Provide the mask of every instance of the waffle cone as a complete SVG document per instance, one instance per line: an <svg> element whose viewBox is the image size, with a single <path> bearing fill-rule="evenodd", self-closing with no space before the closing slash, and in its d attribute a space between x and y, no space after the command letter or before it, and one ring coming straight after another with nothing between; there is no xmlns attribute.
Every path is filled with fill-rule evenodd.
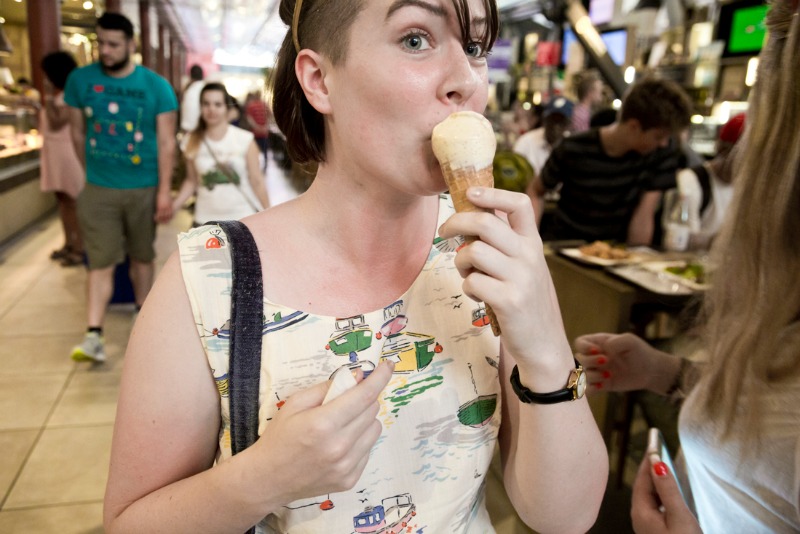
<svg viewBox="0 0 800 534"><path fill-rule="evenodd" d="M466 192L468 188L473 186L490 187L494 186L493 170L492 165L478 170L472 167L454 169L445 164L441 168L455 207L456 212L491 211L476 206L468 200ZM501 330L493 309L487 303L485 312L490 321L492 331L495 336L501 335ZM465 236L465 245L476 240L475 236Z"/></svg>

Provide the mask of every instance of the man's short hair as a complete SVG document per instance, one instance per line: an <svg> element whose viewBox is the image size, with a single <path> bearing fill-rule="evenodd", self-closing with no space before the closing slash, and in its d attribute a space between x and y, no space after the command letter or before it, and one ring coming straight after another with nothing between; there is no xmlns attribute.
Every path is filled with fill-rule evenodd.
<svg viewBox="0 0 800 534"><path fill-rule="evenodd" d="M133 39L134 35L134 31L133 26L130 20L122 14L105 12L97 21L97 26L105 30L118 30L123 32L127 39Z"/></svg>
<svg viewBox="0 0 800 534"><path fill-rule="evenodd" d="M190 79L195 81L202 80L204 76L203 68L199 65L195 64L190 67Z"/></svg>
<svg viewBox="0 0 800 534"><path fill-rule="evenodd" d="M576 88L577 98L579 102L584 100L589 93L594 87L599 79L594 73L589 72L581 76L578 83Z"/></svg>
<svg viewBox="0 0 800 534"><path fill-rule="evenodd" d="M685 91L676 83L671 81L652 78L645 78L631 87L623 101L619 117L620 122L635 119L639 122L643 130L647 130L655 128L664 128L674 132L679 132L689 126L692 112L692 103Z"/></svg>

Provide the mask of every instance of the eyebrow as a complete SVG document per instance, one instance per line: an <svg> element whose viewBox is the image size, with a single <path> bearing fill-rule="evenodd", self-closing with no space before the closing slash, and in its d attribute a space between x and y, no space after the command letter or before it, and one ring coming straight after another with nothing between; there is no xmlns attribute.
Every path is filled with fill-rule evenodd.
<svg viewBox="0 0 800 534"><path fill-rule="evenodd" d="M447 17L447 12L442 7L419 0L395 0L389 8L386 17L387 20L396 12L403 8L413 6L418 7L440 17Z"/></svg>
<svg viewBox="0 0 800 534"><path fill-rule="evenodd" d="M421 0L396 0L389 8L387 12L386 19L387 20L396 12L406 7L417 7L426 10L435 15L441 17L447 17L447 13L445 9L439 6L428 3ZM487 17L473 17L471 25L476 26L487 25Z"/></svg>

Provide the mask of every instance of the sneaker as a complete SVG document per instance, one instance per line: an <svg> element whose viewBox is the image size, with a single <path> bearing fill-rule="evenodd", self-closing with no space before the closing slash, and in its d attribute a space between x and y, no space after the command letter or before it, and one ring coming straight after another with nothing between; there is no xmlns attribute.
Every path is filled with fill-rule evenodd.
<svg viewBox="0 0 800 534"><path fill-rule="evenodd" d="M106 360L106 356L104 348L104 338L95 332L88 332L85 336L83 343L74 347L71 353L71 358L76 361L90 361L98 363L102 363Z"/></svg>

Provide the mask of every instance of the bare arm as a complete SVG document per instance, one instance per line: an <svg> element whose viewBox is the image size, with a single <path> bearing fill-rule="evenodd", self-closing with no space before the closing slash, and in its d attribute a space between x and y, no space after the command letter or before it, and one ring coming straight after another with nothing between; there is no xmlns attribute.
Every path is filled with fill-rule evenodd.
<svg viewBox="0 0 800 534"><path fill-rule="evenodd" d="M47 95L45 98L45 112L50 128L55 131L59 130L71 122L71 108L62 103L58 105L52 95Z"/></svg>
<svg viewBox="0 0 800 534"><path fill-rule="evenodd" d="M480 239L458 251L454 262L464 279L463 292L493 307L502 329L499 376L501 387L503 412L499 438L505 486L510 499L523 521L539 532L586 532L596 520L607 480L608 460L606 449L586 399L550 405L522 404L512 390L509 380L513 367L517 364L522 384L534 391L544 393L564 388L575 365L572 352L566 338L557 299L544 256L543 245L537 231L530 200L526 195L497 189L469 188L468 196L475 205L507 215L507 220L489 213L465 212L453 214L439 229L440 236L475 235Z"/></svg>
<svg viewBox="0 0 800 534"><path fill-rule="evenodd" d="M263 209L270 207L269 199L265 184L265 178L260 169L259 162L259 150L254 140L249 145L246 157L246 161L248 177L251 188L258 199Z"/></svg>
<svg viewBox="0 0 800 534"><path fill-rule="evenodd" d="M652 242L655 224L654 220L657 207L661 199L661 191L646 191L642 196L634 212L629 224L627 242L630 245L650 245Z"/></svg>
<svg viewBox="0 0 800 534"><path fill-rule="evenodd" d="M85 168L86 164L85 141L85 121L82 110L77 108L69 107L69 118L73 148L81 164Z"/></svg>
<svg viewBox="0 0 800 534"><path fill-rule="evenodd" d="M544 200L544 195L546 191L540 177L537 175L531 180L526 189L526 194L530 197L535 214L537 227L540 227L545 205Z"/></svg>
<svg viewBox="0 0 800 534"><path fill-rule="evenodd" d="M186 176L173 202L172 208L174 212L179 211L191 195L196 193L199 182L198 173L194 161L190 159L187 159L186 166Z"/></svg>
<svg viewBox="0 0 800 534"><path fill-rule="evenodd" d="M156 211L156 221L160 223L167 223L172 217L173 213L172 208L171 185L174 163L176 140L175 141L177 112L172 111L159 114L157 118L158 160L158 187Z"/></svg>

